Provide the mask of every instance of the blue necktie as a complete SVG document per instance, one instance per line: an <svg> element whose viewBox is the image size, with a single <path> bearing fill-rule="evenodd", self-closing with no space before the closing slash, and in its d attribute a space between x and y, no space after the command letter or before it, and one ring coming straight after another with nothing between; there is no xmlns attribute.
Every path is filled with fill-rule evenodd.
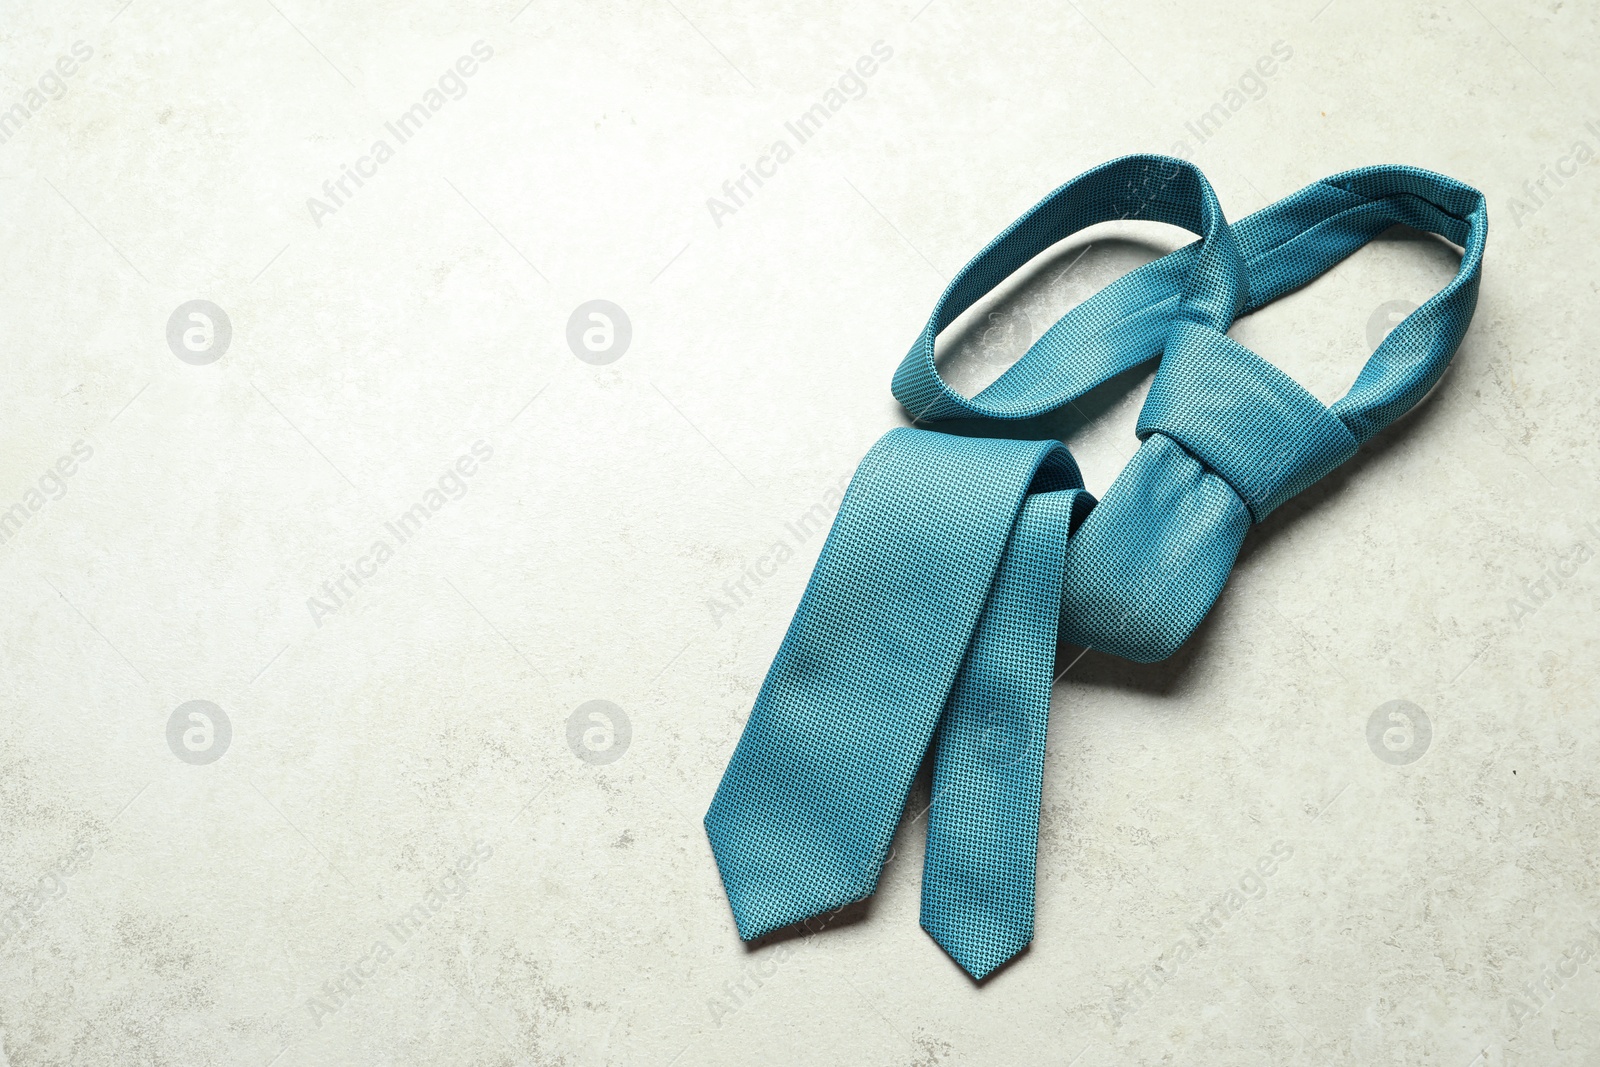
<svg viewBox="0 0 1600 1067"><path fill-rule="evenodd" d="M1144 663L1171 655L1196 627L1218 595L1250 525L1348 459L1362 443L1415 404L1445 372L1474 309L1487 220L1482 194L1446 177L1404 166L1371 167L1327 178L1231 226L1198 168L1168 157L1129 156L1093 169L1049 195L978 254L952 282L892 382L895 396L916 420L1025 418L1056 409L1120 372L1161 356L1137 426L1140 448L1098 503L1085 491L1073 459L1059 442L977 438L906 428L889 431L862 460L704 822L741 937L751 938L872 895L914 774L930 744L935 746L921 925L975 979L988 975L1032 940L1039 798L1055 649L1058 638ZM1342 400L1327 408L1286 375L1225 335L1234 319L1306 284L1397 222L1440 235L1465 249L1456 279L1391 331ZM1115 219L1157 220L1185 227L1201 239L1124 276L1066 314L993 384L969 399L941 380L933 359L937 333L1032 257L1085 226Z"/></svg>

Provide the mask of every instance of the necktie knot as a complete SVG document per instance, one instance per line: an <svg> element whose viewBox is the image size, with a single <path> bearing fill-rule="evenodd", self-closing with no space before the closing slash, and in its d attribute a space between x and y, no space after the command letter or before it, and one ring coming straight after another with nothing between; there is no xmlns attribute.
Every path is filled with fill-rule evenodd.
<svg viewBox="0 0 1600 1067"><path fill-rule="evenodd" d="M1165 353L1141 411L1136 431L1142 439L1155 432L1169 436L1223 479L1246 504L1254 522L1260 522L1274 509L1336 468L1356 452L1359 443L1340 420L1288 375L1223 333L1191 323L1177 323L1169 334Z"/></svg>

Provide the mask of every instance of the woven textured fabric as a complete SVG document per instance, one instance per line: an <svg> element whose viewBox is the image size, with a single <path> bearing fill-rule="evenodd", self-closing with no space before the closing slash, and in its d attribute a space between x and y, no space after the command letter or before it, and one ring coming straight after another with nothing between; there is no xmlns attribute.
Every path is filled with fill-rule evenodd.
<svg viewBox="0 0 1600 1067"><path fill-rule="evenodd" d="M1474 311L1487 223L1482 195L1449 178L1408 167L1370 167L1323 180L1230 226L1204 176L1189 163L1159 156L1131 156L1097 167L1055 191L982 251L952 282L893 379L893 392L915 420L1027 418L1064 405L1115 374L1160 356L1160 365L1137 424L1141 447L1098 502L1084 489L1075 464L1060 442L977 438L902 427L883 436L860 464L704 822L741 937L750 939L872 894L916 769L932 744L934 772L921 924L974 979L988 975L1032 940L1040 788L1056 641L1065 640L1137 661L1160 660L1181 646L1216 600L1249 526L1344 462L1370 437L1414 405L1446 370ZM1235 318L1308 283L1396 222L1437 233L1464 248L1456 278L1389 333L1342 400L1327 408L1281 371L1225 335ZM1084 226L1125 217L1186 226L1201 239L1121 278L1065 314L999 380L969 399L941 379L933 357L938 332L1034 256Z"/></svg>

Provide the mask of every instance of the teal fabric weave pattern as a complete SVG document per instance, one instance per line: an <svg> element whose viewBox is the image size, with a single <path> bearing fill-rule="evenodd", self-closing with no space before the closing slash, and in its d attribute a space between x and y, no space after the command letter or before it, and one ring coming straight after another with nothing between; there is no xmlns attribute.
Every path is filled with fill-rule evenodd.
<svg viewBox="0 0 1600 1067"><path fill-rule="evenodd" d="M932 744L934 773L920 923L973 978L985 977L1032 941L1039 804L1055 650L1059 639L1144 663L1170 656L1192 633L1222 590L1248 528L1351 457L1362 443L1409 409L1438 381L1461 342L1475 306L1488 217L1482 195L1457 181L1412 167L1377 166L1331 176L1230 226L1204 174L1183 160L1141 154L1109 162L1061 186L1000 235L955 277L893 379L893 393L918 425L953 419L1016 420L1055 410L1120 372L1161 357L1136 427L1141 446L1099 501L1086 492L1074 460L1061 443L961 436L913 427L889 431L860 463L704 822L740 935L748 940L873 894L915 772ZM1280 370L1226 335L1234 320L1311 281L1397 222L1438 234L1464 249L1456 278L1389 333L1341 401L1326 407ZM1036 255L1087 225L1118 219L1158 220L1191 229L1200 239L1119 279L1065 314L1005 374L972 398L963 397L940 378L933 354L938 332Z"/></svg>

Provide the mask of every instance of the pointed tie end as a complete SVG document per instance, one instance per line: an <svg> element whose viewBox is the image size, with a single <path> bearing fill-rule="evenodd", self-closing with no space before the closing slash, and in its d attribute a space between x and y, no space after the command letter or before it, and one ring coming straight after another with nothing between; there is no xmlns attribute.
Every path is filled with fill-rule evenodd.
<svg viewBox="0 0 1600 1067"><path fill-rule="evenodd" d="M975 981L981 982L1029 947L1033 936L1031 925L1010 930L983 929L980 925L939 918L924 918L921 924L925 932Z"/></svg>

